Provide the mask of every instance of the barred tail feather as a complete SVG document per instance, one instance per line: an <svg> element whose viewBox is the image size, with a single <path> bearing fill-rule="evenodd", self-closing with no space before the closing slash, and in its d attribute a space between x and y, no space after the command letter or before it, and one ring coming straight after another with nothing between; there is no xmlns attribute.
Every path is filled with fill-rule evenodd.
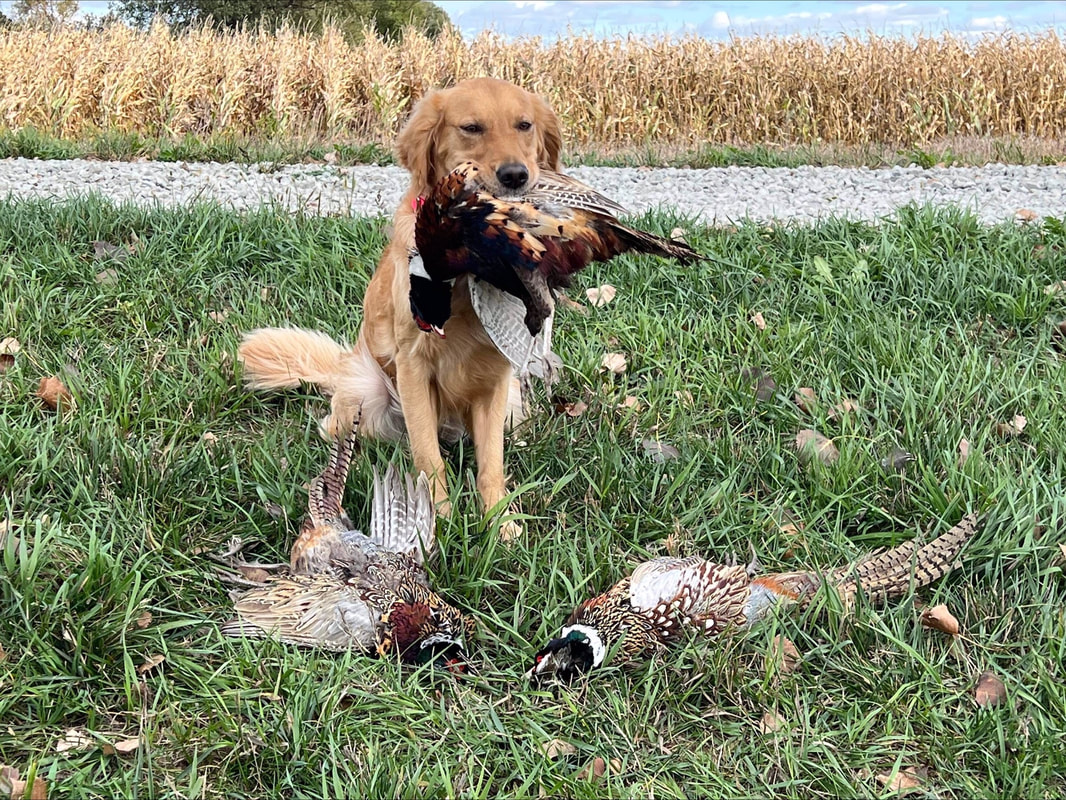
<svg viewBox="0 0 1066 800"><path fill-rule="evenodd" d="M646 232L619 225L613 225L613 230L622 242L631 250L667 258L673 258L684 264L696 263L704 258L701 254L685 243L671 240Z"/></svg>
<svg viewBox="0 0 1066 800"><path fill-rule="evenodd" d="M410 473L401 474L394 464L390 464L383 477L376 469L374 473L370 533L370 538L384 550L409 554L419 563L424 563L425 558L432 556L435 546L435 509L430 491L429 482L424 473L420 473L416 480Z"/></svg>
<svg viewBox="0 0 1066 800"><path fill-rule="evenodd" d="M975 535L979 522L978 514L971 513L962 518L958 524L942 535L919 547L913 540L894 548L874 554L845 569L836 571L833 576L843 595L850 600L860 590L872 601L879 602L900 597L909 591L929 585L958 566L958 556L964 546Z"/></svg>

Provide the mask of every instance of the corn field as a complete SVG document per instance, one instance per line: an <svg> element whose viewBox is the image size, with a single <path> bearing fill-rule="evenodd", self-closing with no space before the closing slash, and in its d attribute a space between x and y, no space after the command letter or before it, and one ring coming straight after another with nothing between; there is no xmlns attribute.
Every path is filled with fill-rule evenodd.
<svg viewBox="0 0 1066 800"><path fill-rule="evenodd" d="M314 36L287 29L271 35L251 29L228 34L204 28L176 35L160 25L145 33L118 26L102 30L0 30L0 129L33 127L59 137L76 138L107 131L155 137L230 135L284 139L307 136L390 143L414 102L429 89L483 74L510 80L546 97L562 118L568 142L581 146L622 147L654 143L690 147L708 143L781 145L822 143L919 145L947 136L1058 138L1066 128L1066 47L1055 33L993 36L973 42L947 35L936 38L746 38L717 43L695 37L603 39L577 35L548 44L536 38L512 40L488 32L469 42L452 33L433 41L412 31L400 43L389 43L368 30L360 44L349 44L337 30Z"/></svg>

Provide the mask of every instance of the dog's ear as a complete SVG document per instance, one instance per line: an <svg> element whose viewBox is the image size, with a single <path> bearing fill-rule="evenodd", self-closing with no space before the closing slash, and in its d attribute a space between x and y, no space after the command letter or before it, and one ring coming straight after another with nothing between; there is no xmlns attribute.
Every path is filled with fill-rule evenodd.
<svg viewBox="0 0 1066 800"><path fill-rule="evenodd" d="M535 97L536 123L540 138L538 145L538 163L554 171L559 171L560 167L559 159L562 145L562 138L560 121L555 113L547 103L539 97Z"/></svg>
<svg viewBox="0 0 1066 800"><path fill-rule="evenodd" d="M419 100L397 138L397 154L399 163L410 172L412 185L421 193L429 193L437 180L438 158L437 152L439 133L443 119L443 91L437 90L429 93Z"/></svg>

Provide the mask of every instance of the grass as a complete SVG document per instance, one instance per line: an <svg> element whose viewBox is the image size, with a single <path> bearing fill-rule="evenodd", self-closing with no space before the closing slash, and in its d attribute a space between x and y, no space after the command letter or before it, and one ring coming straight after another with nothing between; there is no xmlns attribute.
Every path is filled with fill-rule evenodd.
<svg viewBox="0 0 1066 800"><path fill-rule="evenodd" d="M880 228L832 220L815 227L693 228L690 243L729 262L685 269L651 259L627 258L588 270L578 287L613 283L620 295L604 308L561 312L556 347L567 366L556 400L586 400L589 409L572 419L540 396L534 421L508 439L507 456L527 529L526 539L502 546L476 513L469 446L451 451L457 514L442 529L436 584L480 620L477 678L444 681L367 658L221 640L229 600L206 555L237 535L263 560L283 559L307 502L301 486L327 457L314 425L326 406L315 394L255 397L239 389L232 358L240 331L263 324L302 324L352 338L358 327L360 298L384 239L383 222L261 213L241 216L205 205L182 211L137 210L90 199L63 205L33 202L0 204L0 334L22 342L13 366L0 375L0 507L8 525L0 553L0 761L47 781L54 794L77 796L684 796L875 797L886 792L874 776L900 769L927 770L926 791L938 797L1047 797L1064 792L1066 592L1061 563L1066 379L1054 326L1066 313L1063 297L1043 290L1063 277L1064 224L984 228L970 216L911 208ZM944 529L969 508L988 509L988 522L956 572L921 596L951 606L965 631L957 641L919 627L913 598L883 609L782 615L761 628L710 644L696 640L633 672L609 668L567 691L533 690L520 680L534 649L556 630L575 603L624 575L637 560L667 550L718 556L754 547L767 570L836 566L868 550ZM348 511L365 515L370 465L405 456L402 448L371 443L350 477ZM842 454L835 466L802 466L792 446L797 431L811 426L833 437ZM77 398L77 411L55 415L33 396L40 378L60 375ZM55 747L69 729L85 730L99 743L142 738L129 755ZM805 654L800 671L777 677L764 658L779 633ZM1006 705L979 711L972 687L983 670L994 670L1007 685ZM125 262L94 261L94 240L138 244ZM651 464L639 446L648 437L677 446L679 460ZM759 403L745 369L770 371L779 392ZM885 471L879 461L898 445L916 456L902 473ZM629 355L624 376L598 373L606 350ZM814 387L822 405L806 414L790 400L797 387ZM576 754L549 761L541 749L554 738L573 743ZM577 775L596 755L611 763L599 784ZM1020 437L1003 438L995 427L1020 413L1029 421ZM663 232L686 222L661 212L639 221ZM761 735L760 721L768 710L788 721L785 730ZM862 411L833 421L827 409L849 397ZM780 524L785 509L804 525L800 532ZM961 438L972 446L967 464L957 465ZM627 394L639 398L638 409L617 408ZM157 654L166 660L143 674L139 668Z"/></svg>

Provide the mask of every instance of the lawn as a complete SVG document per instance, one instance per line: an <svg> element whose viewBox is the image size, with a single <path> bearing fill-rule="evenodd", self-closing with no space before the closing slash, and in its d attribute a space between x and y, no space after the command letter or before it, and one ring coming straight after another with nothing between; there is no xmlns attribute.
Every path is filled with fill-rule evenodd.
<svg viewBox="0 0 1066 800"><path fill-rule="evenodd" d="M878 227L832 220L814 227L697 228L664 212L638 221L655 230L689 227L689 243L719 259L691 269L648 258L625 258L586 271L570 295L610 282L619 294L605 307L560 310L555 346L567 367L553 397L537 396L535 419L508 439L507 464L521 492L526 538L504 546L477 513L470 447L451 450L456 514L441 527L435 582L452 602L477 616L476 676L458 682L356 655L340 656L220 637L230 601L208 555L239 535L252 558L284 559L306 504L303 484L327 458L315 424L327 405L311 392L259 398L241 390L232 359L241 330L291 322L354 339L363 290L384 241L383 221L232 213L207 205L180 211L146 211L91 201L0 204L0 338L16 336L22 349L0 363L0 605L0 762L45 780L52 796L396 796L875 797L888 792L876 776L910 769L930 797L1052 797L1066 792L1066 585L1062 567L1066 373L1056 323L1066 316L1066 295L1044 291L1066 276L1064 223L987 228L966 215L909 209ZM918 625L918 598L844 615L826 602L715 643L694 640L637 670L606 669L570 689L531 689L521 678L532 656L577 602L622 577L640 559L666 552L722 557L754 547L766 570L833 567L872 549L943 531L969 509L985 510L987 522L955 573L921 594L921 603L947 603L963 627L956 639ZM402 448L368 442L349 479L348 511L364 520L371 464L407 457ZM800 461L794 439L806 427L832 437L841 455L833 465ZM71 388L77 410L52 412L34 395L41 379L53 374ZM776 634L791 639L804 657L797 671L780 675L766 657ZM986 669L1003 679L1008 699L997 707L978 708L973 687ZM675 446L680 456L661 464L648 458L644 439ZM625 353L629 368L621 375L599 372L605 352ZM792 399L798 388L811 387L820 401L804 411ZM607 766L599 780L581 772L598 756ZM71 729L89 738L88 746L62 744ZM576 416L559 411L577 400L588 406ZM829 413L848 399L858 410Z"/></svg>

